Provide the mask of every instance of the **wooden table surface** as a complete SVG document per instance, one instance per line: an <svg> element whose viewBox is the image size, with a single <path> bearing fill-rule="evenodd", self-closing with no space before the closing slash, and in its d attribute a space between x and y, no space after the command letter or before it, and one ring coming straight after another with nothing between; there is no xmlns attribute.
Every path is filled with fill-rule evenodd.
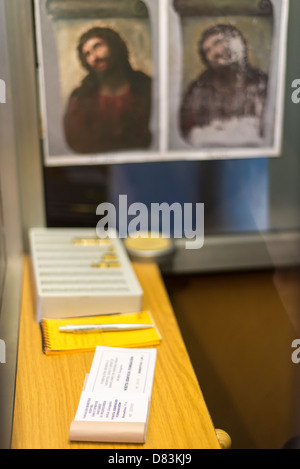
<svg viewBox="0 0 300 469"><path fill-rule="evenodd" d="M144 309L149 309L163 338L161 344L157 347L158 351L146 443L142 445L91 443L70 443L68 437L70 424L76 412L83 385L85 374L89 372L94 354L90 352L84 352L54 356L43 355L39 323L35 319L35 307L32 292L32 282L28 259L25 257L24 279L21 311L19 345L12 443L12 449L81 448L130 449L135 448L144 449L183 449L220 448L212 422L183 341L158 268L155 264L134 264L134 268L144 292Z"/></svg>

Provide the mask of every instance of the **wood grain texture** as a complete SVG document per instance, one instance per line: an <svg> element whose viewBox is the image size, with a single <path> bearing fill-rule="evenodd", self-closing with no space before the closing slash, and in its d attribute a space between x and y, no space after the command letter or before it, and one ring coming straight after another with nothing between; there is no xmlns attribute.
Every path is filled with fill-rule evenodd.
<svg viewBox="0 0 300 469"><path fill-rule="evenodd" d="M32 292L32 281L27 257L25 263L23 292L21 310L20 332L12 445L12 449L81 448L102 448L111 449L120 448L179 449L220 448L212 422L189 358L158 268L153 264L135 264L134 267L144 292L144 301L143 308L151 311L162 337L162 343L157 347L158 351L146 443L142 445L116 444L70 443L68 439L69 427L77 409L85 375L90 369L94 353L86 352L55 356L45 356L42 352L40 328L35 319L35 307Z"/></svg>

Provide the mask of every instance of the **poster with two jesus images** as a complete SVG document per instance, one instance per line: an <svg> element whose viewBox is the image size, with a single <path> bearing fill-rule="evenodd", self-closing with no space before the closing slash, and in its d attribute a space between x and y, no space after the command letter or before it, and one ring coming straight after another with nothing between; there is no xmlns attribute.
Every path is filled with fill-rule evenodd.
<svg viewBox="0 0 300 469"><path fill-rule="evenodd" d="M216 159L279 156L281 150L284 98L284 87L288 10L288 0L35 0L35 12L42 136L44 160L46 166L106 164L136 162Z"/></svg>

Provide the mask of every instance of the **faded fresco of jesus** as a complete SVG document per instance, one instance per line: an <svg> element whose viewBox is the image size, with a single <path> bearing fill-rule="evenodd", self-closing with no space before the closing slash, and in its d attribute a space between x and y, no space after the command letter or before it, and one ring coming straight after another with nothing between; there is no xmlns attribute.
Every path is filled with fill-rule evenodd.
<svg viewBox="0 0 300 469"><path fill-rule="evenodd" d="M228 24L217 24L207 29L203 34L198 44L198 53L206 68L188 87L184 94L180 111L179 125L182 137L189 143L195 146L200 146L211 137L212 144L217 145L219 136L222 144L227 143L231 145L243 143L259 142L264 136L264 125L263 125L265 105L267 97L268 77L266 73L249 63L247 43L243 35L235 26Z"/></svg>

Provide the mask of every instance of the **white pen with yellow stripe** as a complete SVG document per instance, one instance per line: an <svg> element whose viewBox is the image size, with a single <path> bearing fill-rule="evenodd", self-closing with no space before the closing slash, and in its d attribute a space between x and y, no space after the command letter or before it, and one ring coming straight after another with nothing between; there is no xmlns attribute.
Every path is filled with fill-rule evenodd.
<svg viewBox="0 0 300 469"><path fill-rule="evenodd" d="M155 326L152 324L132 324L128 323L124 324L88 324L59 326L59 332L73 333L80 332L90 332L99 331L103 332L108 331L122 331L137 330L153 328Z"/></svg>

